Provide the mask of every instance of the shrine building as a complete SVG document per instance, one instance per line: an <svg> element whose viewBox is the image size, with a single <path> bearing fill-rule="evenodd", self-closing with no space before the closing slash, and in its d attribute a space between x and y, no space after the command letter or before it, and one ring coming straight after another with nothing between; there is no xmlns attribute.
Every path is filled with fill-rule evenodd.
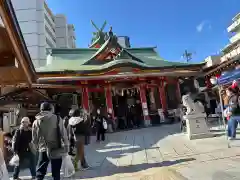
<svg viewBox="0 0 240 180"><path fill-rule="evenodd" d="M179 81L180 78L194 77L204 71L204 63L196 64L166 61L159 56L155 47L146 47L126 48L121 46L118 42L118 38L110 27L109 32L103 32L104 26L100 29L92 22L93 26L97 29L91 43L88 48L64 49L48 49L48 55L45 67L33 67L30 57L25 44L11 4L5 0L0 13L4 23L6 31L10 37L9 41L13 48L14 58L16 55L17 64L12 64L9 70L1 72L6 78L1 80L2 94L1 100L2 104L9 102L14 102L31 106L45 100L52 100L61 104L64 108L63 112L66 114L67 110L73 106L82 107L93 114L99 109L105 114L111 114L112 118L115 119L120 117L127 116L129 109L138 106L142 110L137 112L141 114L144 125L157 124L154 117L162 113L170 114L177 110L181 100L181 95ZM14 90L7 92L2 90L10 87ZM10 70L14 72L9 76ZM7 65L6 61L3 66ZM23 93L26 89L27 93Z"/></svg>
<svg viewBox="0 0 240 180"><path fill-rule="evenodd" d="M89 112L93 113L100 107L104 113L110 113L114 118L120 114L127 114L124 112L118 112L122 109L129 107L134 106L137 101L141 106L145 126L151 124L151 115L159 114L160 111L165 112L177 109L181 100L181 96L179 84L179 77L191 77L199 74L202 70L203 64L194 64L166 61L161 58L156 51L156 47L128 48L122 47L118 42L117 36L113 33L111 28L109 32L105 33L100 30L97 34L89 48L65 49L49 49L49 54L47 60L46 66L40 68L36 68L36 73L38 77L37 83L43 87L48 88L56 88L58 92L68 89L74 88L76 91L81 93L81 106Z"/></svg>

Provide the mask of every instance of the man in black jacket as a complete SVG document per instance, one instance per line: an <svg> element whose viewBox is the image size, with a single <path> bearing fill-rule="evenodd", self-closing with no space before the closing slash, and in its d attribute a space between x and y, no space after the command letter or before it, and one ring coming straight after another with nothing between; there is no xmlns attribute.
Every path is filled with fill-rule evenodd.
<svg viewBox="0 0 240 180"><path fill-rule="evenodd" d="M97 131L97 142L100 142L100 140L105 141L105 134L106 130L104 129L103 124L104 119L105 119L103 115L101 113L99 108L97 111L97 116L96 116L94 124L95 124Z"/></svg>
<svg viewBox="0 0 240 180"><path fill-rule="evenodd" d="M29 129L30 121L28 117L23 117L21 121L21 124L19 129L17 129L14 135L12 142L13 153L18 155L20 160L19 165L14 167L13 179L18 180L19 178L20 167L23 163L25 159L28 159L29 161L29 168L32 176L32 180L36 178L36 170L35 155L34 155L30 146L30 144L32 140L32 132L30 128Z"/></svg>

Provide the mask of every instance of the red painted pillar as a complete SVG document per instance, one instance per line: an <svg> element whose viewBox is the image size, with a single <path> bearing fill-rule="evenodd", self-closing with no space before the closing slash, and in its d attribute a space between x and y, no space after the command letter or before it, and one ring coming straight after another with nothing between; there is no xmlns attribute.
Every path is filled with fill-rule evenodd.
<svg viewBox="0 0 240 180"><path fill-rule="evenodd" d="M89 113L90 113L89 110L90 110L89 105L89 92L88 87L83 87L82 90L82 107Z"/></svg>
<svg viewBox="0 0 240 180"><path fill-rule="evenodd" d="M165 113L166 112L168 108L167 107L167 103L165 89L165 83L166 83L163 79L160 83L160 85L158 89L159 89L160 99L162 105L162 109Z"/></svg>
<svg viewBox="0 0 240 180"><path fill-rule="evenodd" d="M181 95L180 84L178 79L177 78L175 82L176 84L176 94L178 99L178 103L182 102L181 101Z"/></svg>
<svg viewBox="0 0 240 180"><path fill-rule="evenodd" d="M112 119L114 119L114 113L112 100L112 96L111 85L108 85L105 89L106 102L107 110L108 113L112 114Z"/></svg>
<svg viewBox="0 0 240 180"><path fill-rule="evenodd" d="M205 80L207 88L211 88L212 85L209 78L206 78L206 82Z"/></svg>
<svg viewBox="0 0 240 180"><path fill-rule="evenodd" d="M146 93L146 86L142 85L141 84L139 88L140 94L141 103L143 112L144 123L146 127L147 126L151 125L151 121L150 120L148 108L147 104Z"/></svg>

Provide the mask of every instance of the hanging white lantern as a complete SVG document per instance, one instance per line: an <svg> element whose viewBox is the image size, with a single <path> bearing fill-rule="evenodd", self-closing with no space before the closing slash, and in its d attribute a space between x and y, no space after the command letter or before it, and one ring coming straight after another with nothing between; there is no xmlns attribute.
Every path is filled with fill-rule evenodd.
<svg viewBox="0 0 240 180"><path fill-rule="evenodd" d="M212 85L216 85L217 83L217 78L216 77L212 77L211 76L210 81Z"/></svg>

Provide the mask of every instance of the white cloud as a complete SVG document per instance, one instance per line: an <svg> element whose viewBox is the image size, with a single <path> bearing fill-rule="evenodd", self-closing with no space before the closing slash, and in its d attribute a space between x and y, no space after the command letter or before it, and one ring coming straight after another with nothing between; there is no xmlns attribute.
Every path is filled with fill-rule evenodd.
<svg viewBox="0 0 240 180"><path fill-rule="evenodd" d="M212 29L211 23L210 22L205 20L206 21L202 21L200 24L199 23L196 27L197 32L201 33L205 28L206 30L206 28L210 30L211 29Z"/></svg>

